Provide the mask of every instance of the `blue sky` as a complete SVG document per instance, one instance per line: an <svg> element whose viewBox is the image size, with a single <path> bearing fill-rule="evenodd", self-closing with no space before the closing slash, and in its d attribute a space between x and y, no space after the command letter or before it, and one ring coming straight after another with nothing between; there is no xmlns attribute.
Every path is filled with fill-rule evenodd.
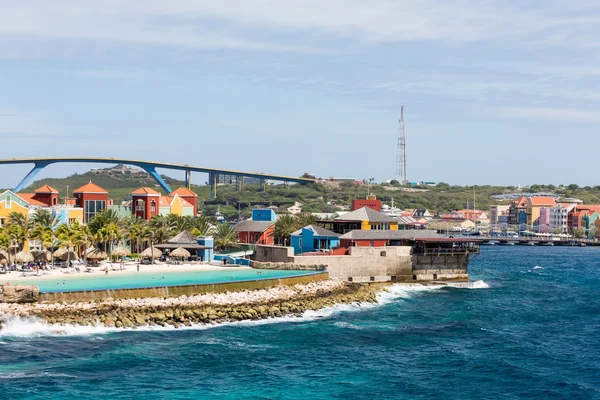
<svg viewBox="0 0 600 400"><path fill-rule="evenodd" d="M336 0L238 1L198 0L147 1L0 0L0 158L84 155L133 158L297 176L307 171L319 176L394 179L399 108L405 106L409 179L443 181L455 184L506 184L559 183L598 184L596 165L600 120L600 4L596 1L484 1L454 0L440 1ZM0 186L15 186L29 167L0 167ZM90 165L58 165L47 168L42 176L60 176L87 170ZM193 181L202 183L207 179L199 174Z"/></svg>

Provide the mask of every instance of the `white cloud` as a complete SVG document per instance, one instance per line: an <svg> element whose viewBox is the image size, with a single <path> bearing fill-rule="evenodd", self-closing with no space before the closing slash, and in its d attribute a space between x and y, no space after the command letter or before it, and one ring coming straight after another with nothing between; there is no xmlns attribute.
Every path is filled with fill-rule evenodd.
<svg viewBox="0 0 600 400"><path fill-rule="evenodd" d="M541 120L553 120L593 124L600 123L600 112L587 110L563 108L541 107L503 107L492 110L492 114L503 117L518 118Z"/></svg>
<svg viewBox="0 0 600 400"><path fill-rule="evenodd" d="M0 0L0 37L33 40L82 40L129 44L176 46L192 48L220 48L289 51L305 51L309 49L328 47L321 40L323 36L335 39L350 39L355 42L437 41L447 43L524 41L529 43L576 46L596 43L599 20L597 2L581 3L576 6L566 0L540 2L538 7L524 6L521 2L462 0L391 1L387 0L254 0L174 0L167 2L155 0L136 0L125 2L118 0L91 1L65 0L25 0L18 2ZM289 33L298 33L292 40Z"/></svg>

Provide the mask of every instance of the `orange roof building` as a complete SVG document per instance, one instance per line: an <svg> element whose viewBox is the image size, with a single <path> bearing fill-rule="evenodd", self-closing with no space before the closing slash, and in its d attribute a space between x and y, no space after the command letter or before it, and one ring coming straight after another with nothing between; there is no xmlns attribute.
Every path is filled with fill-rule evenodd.
<svg viewBox="0 0 600 400"><path fill-rule="evenodd" d="M84 216L84 223L88 223L94 216L107 208L109 204L108 192L104 189L95 184L90 181L90 182L73 191L73 196L76 200L76 206L83 208Z"/></svg>
<svg viewBox="0 0 600 400"><path fill-rule="evenodd" d="M170 196L177 195L182 199L184 200L193 206L193 215L196 216L197 214L197 205L198 195L194 192L189 189L184 187L181 187L177 189L170 193Z"/></svg>

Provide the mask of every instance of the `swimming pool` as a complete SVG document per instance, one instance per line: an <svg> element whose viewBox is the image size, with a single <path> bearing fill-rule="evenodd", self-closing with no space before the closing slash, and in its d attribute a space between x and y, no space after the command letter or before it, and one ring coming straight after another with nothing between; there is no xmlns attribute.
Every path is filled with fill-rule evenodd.
<svg viewBox="0 0 600 400"><path fill-rule="evenodd" d="M13 284L38 285L41 293L51 293L96 290L129 289L172 286L218 283L291 277L314 274L314 271L269 270L255 269L244 269L231 267L223 270L171 271L147 271L131 274L110 273L106 276L101 270L91 274L71 275L47 277L31 277L15 279L10 279Z"/></svg>

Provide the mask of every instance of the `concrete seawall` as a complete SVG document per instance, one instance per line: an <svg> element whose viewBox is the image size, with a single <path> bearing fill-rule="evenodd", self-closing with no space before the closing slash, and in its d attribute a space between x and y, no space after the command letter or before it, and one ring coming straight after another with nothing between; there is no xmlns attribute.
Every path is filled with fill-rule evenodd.
<svg viewBox="0 0 600 400"><path fill-rule="evenodd" d="M330 277L359 283L370 282L424 282L440 280L468 280L468 264L463 257L418 257L413 254L411 246L361 247L349 247L349 255L293 256L293 248L289 247L257 245L256 249L254 266L258 268L287 270L310 269L317 271L326 269L329 273Z"/></svg>
<svg viewBox="0 0 600 400"><path fill-rule="evenodd" d="M75 302L91 302L95 301L157 297L173 297L185 295L192 295L210 293L218 293L248 290L264 289L284 285L306 284L307 283L321 281L329 279L329 274L326 272L316 272L313 274L283 278L264 279L210 284L204 284L162 287L127 289L97 290L54 293L39 293L39 301L47 303L66 302L70 303Z"/></svg>

